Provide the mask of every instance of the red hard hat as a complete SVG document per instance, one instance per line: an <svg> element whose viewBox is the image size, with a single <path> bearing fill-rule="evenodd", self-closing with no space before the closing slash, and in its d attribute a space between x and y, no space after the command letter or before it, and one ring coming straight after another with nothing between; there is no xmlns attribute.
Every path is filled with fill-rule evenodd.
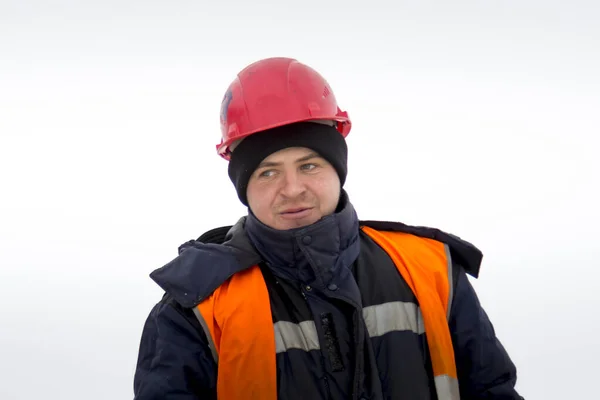
<svg viewBox="0 0 600 400"><path fill-rule="evenodd" d="M222 139L220 144L216 145L218 154L229 160L231 144L254 133L296 122L315 120L331 120L344 138L349 134L352 125L347 113L340 110L333 92L324 78L313 69L293 59L287 58L268 58L253 63L241 71L230 85L224 96L221 107L220 119Z"/></svg>

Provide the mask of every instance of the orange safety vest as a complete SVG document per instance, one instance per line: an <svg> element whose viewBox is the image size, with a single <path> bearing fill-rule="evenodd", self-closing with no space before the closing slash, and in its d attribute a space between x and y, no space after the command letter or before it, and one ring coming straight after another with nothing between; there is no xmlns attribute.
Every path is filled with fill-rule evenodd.
<svg viewBox="0 0 600 400"><path fill-rule="evenodd" d="M234 275L195 308L195 312L207 335L212 354L218 365L217 378L217 399L222 400L255 399L277 400L276 344L268 291L262 273L257 265ZM431 356L436 391L439 400L459 400L459 392L453 347L447 321L452 297L452 269L449 251L446 245L438 241L399 232L379 231L363 225L362 230L386 251L415 295L420 306Z"/></svg>

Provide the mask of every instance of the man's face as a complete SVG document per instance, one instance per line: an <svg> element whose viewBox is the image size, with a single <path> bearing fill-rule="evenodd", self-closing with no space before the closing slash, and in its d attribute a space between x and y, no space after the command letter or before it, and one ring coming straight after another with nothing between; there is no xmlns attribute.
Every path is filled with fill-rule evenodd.
<svg viewBox="0 0 600 400"><path fill-rule="evenodd" d="M339 178L336 171L330 163L310 149L301 147L285 148L265 158L253 173L248 183L247 192L248 203L251 210L262 223L274 229L283 230L307 226L334 212L337 206L341 191Z"/></svg>

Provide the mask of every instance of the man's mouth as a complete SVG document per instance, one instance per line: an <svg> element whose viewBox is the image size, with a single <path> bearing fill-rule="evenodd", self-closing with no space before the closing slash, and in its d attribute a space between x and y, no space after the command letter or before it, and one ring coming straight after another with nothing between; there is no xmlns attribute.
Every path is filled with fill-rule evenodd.
<svg viewBox="0 0 600 400"><path fill-rule="evenodd" d="M304 208L294 208L285 210L281 213L286 214L292 214L301 212L310 209L306 207L302 207Z"/></svg>
<svg viewBox="0 0 600 400"><path fill-rule="evenodd" d="M313 207L297 207L295 208L290 208L285 210L280 213L281 217L287 219L301 219L306 217L310 215L312 211Z"/></svg>

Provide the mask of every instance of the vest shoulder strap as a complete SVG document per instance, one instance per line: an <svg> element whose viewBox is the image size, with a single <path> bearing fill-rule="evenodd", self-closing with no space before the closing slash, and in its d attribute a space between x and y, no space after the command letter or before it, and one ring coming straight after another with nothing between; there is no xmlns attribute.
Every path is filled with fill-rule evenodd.
<svg viewBox="0 0 600 400"><path fill-rule="evenodd" d="M453 346L448 323L453 285L452 262L448 245L433 239L425 238L402 232L378 231L369 227L364 226L360 228L385 250L417 298L423 317L428 345L431 357L437 395L439 399L459 399L459 391Z"/></svg>
<svg viewBox="0 0 600 400"><path fill-rule="evenodd" d="M195 312L207 335L212 354L218 366L217 383L218 400L241 399L257 399L277 400L276 367L276 350L269 294L261 271L258 265L237 273L215 290L212 295L198 305Z"/></svg>
<svg viewBox="0 0 600 400"><path fill-rule="evenodd" d="M478 277L483 256L482 252L477 247L465 240L455 235L443 231L439 229L423 226L412 226L399 222L366 220L360 222L361 227L368 227L381 232L400 232L409 234L424 238L433 239L447 245L454 259L454 264L460 264L468 274L476 278Z"/></svg>

